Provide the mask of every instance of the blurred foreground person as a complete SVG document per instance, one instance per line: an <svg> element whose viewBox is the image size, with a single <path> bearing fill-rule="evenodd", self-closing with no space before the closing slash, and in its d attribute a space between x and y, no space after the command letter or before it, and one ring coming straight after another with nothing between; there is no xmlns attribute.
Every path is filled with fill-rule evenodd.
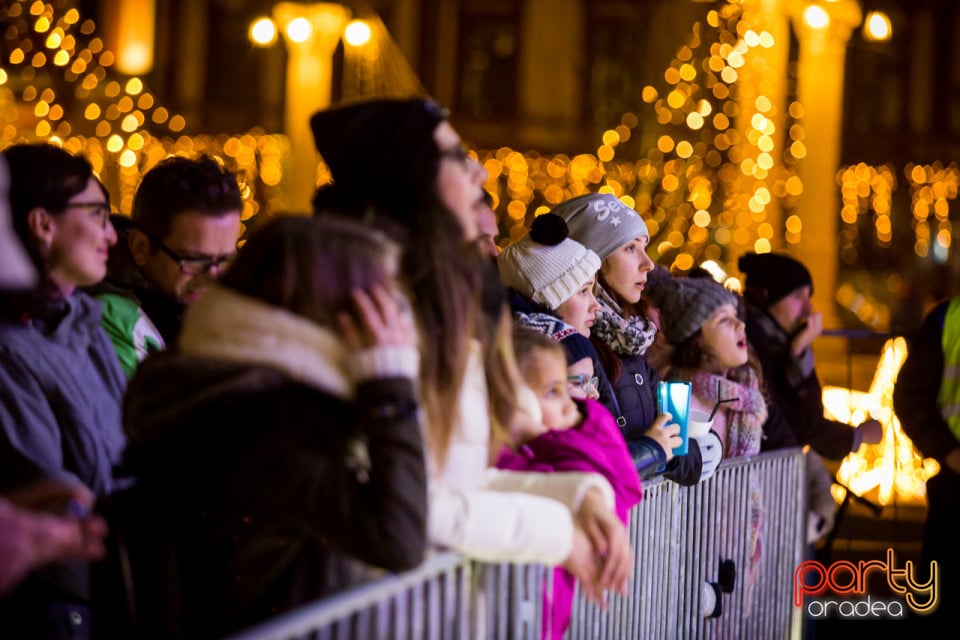
<svg viewBox="0 0 960 640"><path fill-rule="evenodd" d="M395 571L411 569L421 561L426 543L426 478L415 388L419 360L409 305L397 282L397 248L375 231L335 217L314 218L286 217L273 221L252 236L228 273L188 310L175 348L147 358L133 377L125 405L125 424L138 426L124 458L124 469L136 480L133 489L117 494L105 509L111 529L111 555L96 580L97 613L96 632L105 637L218 637L352 585L370 575L363 563Z"/></svg>

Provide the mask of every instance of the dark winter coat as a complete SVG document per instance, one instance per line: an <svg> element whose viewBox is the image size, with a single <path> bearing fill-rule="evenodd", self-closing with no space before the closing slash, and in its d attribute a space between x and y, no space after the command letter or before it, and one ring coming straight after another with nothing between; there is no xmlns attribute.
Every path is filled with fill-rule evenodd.
<svg viewBox="0 0 960 640"><path fill-rule="evenodd" d="M643 435L657 417L656 391L660 378L642 355L619 356L621 368L619 375L613 384L613 395L617 403L612 412L621 426L631 454L635 459L660 454L660 469L665 477L684 486L692 486L701 480L702 458L698 442L692 438L688 441L688 454L681 456L675 456L663 467L664 456L660 447L655 441Z"/></svg>
<svg viewBox="0 0 960 640"><path fill-rule="evenodd" d="M666 458L664 451L655 441L645 436L642 430L635 429L628 431L629 423L622 412L617 397L617 391L611 383L594 346L590 340L565 323L550 310L531 301L516 290L509 290L510 306L516 320L520 326L541 332L557 341L564 349L568 363L574 363L587 356L592 361L595 375L598 379L599 402L612 414L626 441L637 472L643 478L652 478L665 470Z"/></svg>
<svg viewBox="0 0 960 640"><path fill-rule="evenodd" d="M111 527L111 555L94 580L99 609L94 612L95 630L104 637L217 637L347 587L371 574L362 563L397 572L415 567L422 559L426 543L426 472L412 377L385 374L360 378L345 394L295 373L316 364L315 343L284 350L289 328L270 335L269 321L263 327L262 359L248 341L238 340L235 361L168 351L148 357L132 379L124 410L124 422L131 435L122 470L137 482L105 507ZM119 570L123 552L128 554L133 573L133 595ZM330 358L329 369L336 375L338 364L360 354L341 353ZM302 352L303 367L281 368ZM273 356L279 366L263 365Z"/></svg>
<svg viewBox="0 0 960 640"><path fill-rule="evenodd" d="M747 336L761 365L770 404L774 404L784 419L783 423L768 421L764 450L795 444L808 444L825 458L839 460L859 446L858 431L846 424L828 419L824 415L821 386L814 369L805 370L790 352L789 337L766 311L748 304L746 327ZM789 427L793 435L778 432L784 423Z"/></svg>

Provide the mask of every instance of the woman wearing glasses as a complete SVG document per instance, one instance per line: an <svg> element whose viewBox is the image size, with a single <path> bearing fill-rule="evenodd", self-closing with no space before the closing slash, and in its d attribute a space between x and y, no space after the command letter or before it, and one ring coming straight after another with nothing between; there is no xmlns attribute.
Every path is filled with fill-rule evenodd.
<svg viewBox="0 0 960 640"><path fill-rule="evenodd" d="M11 176L10 202L14 228L42 277L34 289L2 294L0 305L0 491L6 492L33 481L51 480L83 485L97 495L109 493L115 486L111 467L119 460L125 441L121 426L121 400L126 383L107 336L100 327L101 305L77 289L100 282L106 272L108 250L118 239L109 217L110 208L106 191L93 175L90 163L49 144L15 145L3 151ZM73 637L88 628L86 565L58 564L31 577L0 604L6 631L13 637ZM50 509L65 514L66 504L51 504Z"/></svg>
<svg viewBox="0 0 960 640"><path fill-rule="evenodd" d="M567 359L568 379L573 397L598 399L613 415L620 415L617 404L596 352L588 338L600 306L594 294L600 261L598 255L569 237L567 225L562 218L548 213L535 219L527 236L505 248L497 258L501 277L510 292L510 302L517 326L548 335L563 346ZM666 426L668 416L660 416L648 436L640 436L631 451L636 470L644 477L651 476L672 458L672 449L680 445L677 425Z"/></svg>

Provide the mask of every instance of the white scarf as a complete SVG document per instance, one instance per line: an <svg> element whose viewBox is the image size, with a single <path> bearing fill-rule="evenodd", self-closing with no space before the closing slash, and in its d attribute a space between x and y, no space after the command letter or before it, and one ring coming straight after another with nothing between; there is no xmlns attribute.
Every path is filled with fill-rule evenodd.
<svg viewBox="0 0 960 640"><path fill-rule="evenodd" d="M243 295L221 286L212 285L204 296L188 308L177 344L181 353L237 363L259 365L277 369L292 379L309 385L341 398L353 399L357 380L379 377L398 376L416 379L420 357L414 347L378 347L357 351L350 349L338 334L296 314Z"/></svg>

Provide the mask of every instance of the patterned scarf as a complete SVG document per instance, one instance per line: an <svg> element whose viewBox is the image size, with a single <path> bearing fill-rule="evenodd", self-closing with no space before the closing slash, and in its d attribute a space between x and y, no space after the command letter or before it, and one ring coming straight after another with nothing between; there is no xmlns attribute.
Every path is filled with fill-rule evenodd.
<svg viewBox="0 0 960 640"><path fill-rule="evenodd" d="M657 331L657 325L643 316L634 316L627 318L623 309L602 287L598 285L597 300L601 305L590 333L604 342L616 353L622 356L643 355L653 342Z"/></svg>
<svg viewBox="0 0 960 640"><path fill-rule="evenodd" d="M681 378L692 381L694 395L700 398L717 400L719 395L719 399L737 398L737 400L720 404L720 410L726 416L726 437L724 458L759 454L764 425L768 414L766 402L760 390L757 374L749 367L742 367L737 370L739 382L723 376L704 372L693 373L679 372Z"/></svg>
<svg viewBox="0 0 960 640"><path fill-rule="evenodd" d="M516 326L527 329L539 332L559 342L572 335L578 333L575 328L567 324L557 317L544 313L532 313L514 312L513 316Z"/></svg>

